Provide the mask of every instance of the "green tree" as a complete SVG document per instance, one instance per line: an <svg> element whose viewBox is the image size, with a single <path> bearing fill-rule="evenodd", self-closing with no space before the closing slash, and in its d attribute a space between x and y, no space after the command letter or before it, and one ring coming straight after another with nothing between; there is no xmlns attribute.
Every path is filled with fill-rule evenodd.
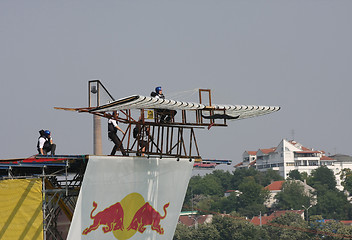
<svg viewBox="0 0 352 240"><path fill-rule="evenodd" d="M256 177L256 182L261 185L265 187L266 186L270 184L271 182L276 181L284 180L285 179L281 176L280 175L278 171L270 169L268 169L268 170L264 172L259 172L258 170L258 174Z"/></svg>
<svg viewBox="0 0 352 240"><path fill-rule="evenodd" d="M286 214L278 217L272 220L269 224L265 225L265 228L271 240L303 240L310 239L310 235L306 232L309 232L307 222L303 220L301 216L295 213L286 213Z"/></svg>
<svg viewBox="0 0 352 240"><path fill-rule="evenodd" d="M191 228L183 224L179 223L176 228L174 235L173 240L192 240L192 232L193 228Z"/></svg>
<svg viewBox="0 0 352 240"><path fill-rule="evenodd" d="M211 210L216 212L223 213L225 212L228 213L235 211L237 211L239 206L239 199L236 192L232 192L229 197L225 197L214 199L211 206Z"/></svg>
<svg viewBox="0 0 352 240"><path fill-rule="evenodd" d="M218 231L220 235L220 239L225 240L233 240L233 239L237 240L258 239L262 239L260 238L266 239L266 234L265 230L261 228L250 223L242 218L236 218L225 216L213 216L213 225Z"/></svg>
<svg viewBox="0 0 352 240"><path fill-rule="evenodd" d="M277 203L276 208L283 210L292 209L302 209L302 205L309 206L309 205L312 201L311 197L310 197L305 194L303 185L295 181L286 181L282 186L282 190L274 197L277 199Z"/></svg>
<svg viewBox="0 0 352 240"><path fill-rule="evenodd" d="M220 170L214 170L212 173L213 176L218 179L220 184L221 184L222 188L224 191L231 190L232 186L231 182L232 180L233 175L228 171Z"/></svg>
<svg viewBox="0 0 352 240"><path fill-rule="evenodd" d="M254 176L257 174L257 170L253 168L239 168L241 169L236 169L233 173L231 184L232 191L238 189L238 186L243 182L244 178L248 177L249 176Z"/></svg>
<svg viewBox="0 0 352 240"><path fill-rule="evenodd" d="M220 237L220 234L216 228L211 224L202 224L198 226L198 228L193 231L192 232L192 239L195 240L220 240L224 239Z"/></svg>
<svg viewBox="0 0 352 240"><path fill-rule="evenodd" d="M264 202L267 198L269 193L268 190L264 189L263 186L255 182L253 178L249 177L247 177L245 182L244 182L240 184L238 189L242 194L239 195L239 203L241 207L245 207L253 204L254 203L261 204L265 203Z"/></svg>
<svg viewBox="0 0 352 240"><path fill-rule="evenodd" d="M352 227L350 226L346 226L342 223L337 221L332 220L328 221L319 220L311 224L311 229L316 231L315 236L317 238L321 238L329 240L332 240L345 239L344 236L349 236L348 240L352 234Z"/></svg>
<svg viewBox="0 0 352 240"><path fill-rule="evenodd" d="M336 189L336 179L332 170L328 169L326 166L322 166L318 168L313 170L311 174L310 178L308 178L308 184L317 189L317 185L327 186L326 187L327 189L334 190Z"/></svg>
<svg viewBox="0 0 352 240"><path fill-rule="evenodd" d="M342 170L340 178L342 181L342 185L344 188L344 190L348 191L351 196L352 192L352 170L346 168Z"/></svg>
<svg viewBox="0 0 352 240"><path fill-rule="evenodd" d="M311 208L311 213L315 215L321 215L325 218L330 219L337 219L341 220L346 219L350 219L352 214L351 215L352 211L351 205L348 201L346 196L343 193L336 190L337 189L333 190L326 189L325 191L321 189L320 189L318 193L318 199L317 197L318 202L317 205Z"/></svg>
<svg viewBox="0 0 352 240"><path fill-rule="evenodd" d="M185 198L184 203L186 205L192 205L191 199L192 200L193 199L195 195L216 196L223 196L224 194L224 190L221 184L221 180L211 174L207 174L207 175L203 177L199 176L194 176L190 179Z"/></svg>
<svg viewBox="0 0 352 240"><path fill-rule="evenodd" d="M252 217L253 215L257 215L260 211L265 212L265 208L263 204L268 197L269 193L269 191L263 188L263 186L255 182L253 178L252 177L248 177L245 182L241 183L239 186L239 190L242 194L241 193L238 197L238 211L248 217Z"/></svg>
<svg viewBox="0 0 352 240"><path fill-rule="evenodd" d="M289 173L288 178L292 180L301 180L301 181L303 180L301 174L298 170L294 169L296 170L291 170Z"/></svg>

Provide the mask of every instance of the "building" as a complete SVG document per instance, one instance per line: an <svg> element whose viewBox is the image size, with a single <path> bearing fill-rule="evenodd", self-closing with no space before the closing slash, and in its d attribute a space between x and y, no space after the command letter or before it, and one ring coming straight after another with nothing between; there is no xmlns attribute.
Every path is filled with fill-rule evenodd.
<svg viewBox="0 0 352 240"><path fill-rule="evenodd" d="M269 198L265 201L264 205L268 208L272 208L277 201L275 197L279 192L281 192L283 185L285 181L275 181L273 182L264 188L270 191ZM315 194L314 195L315 189L308 185L307 185L305 181L303 182L299 180L290 180L288 181L293 181L303 186L304 192L305 195L311 197L312 197L311 205L316 205L317 203L317 198Z"/></svg>
<svg viewBox="0 0 352 240"><path fill-rule="evenodd" d="M243 154L243 161L235 166L235 168L245 168L254 167L260 171L264 171L271 169L278 171L280 175L286 179L288 176L290 171L297 170L301 173L306 172L309 176L313 170L321 166L325 166L334 172L337 183L337 189L342 190L340 175L342 169L347 168L352 169L352 157L344 155L336 155L331 157L327 156L324 151L311 149L304 146L296 141L283 139L277 147L266 149L260 149L257 151L245 151Z"/></svg>
<svg viewBox="0 0 352 240"><path fill-rule="evenodd" d="M259 225L259 226L268 224L269 223L276 218L286 214L287 213L293 213L298 214L303 220L304 218L304 210L284 210L282 211L276 211L271 214L272 215L266 216L267 215L261 216L254 216L251 220L250 222L255 225Z"/></svg>
<svg viewBox="0 0 352 240"><path fill-rule="evenodd" d="M193 227L197 228L199 224L204 224L213 222L212 221L213 215L196 215L190 214L192 215L180 215L178 222L179 223L181 223L189 227Z"/></svg>

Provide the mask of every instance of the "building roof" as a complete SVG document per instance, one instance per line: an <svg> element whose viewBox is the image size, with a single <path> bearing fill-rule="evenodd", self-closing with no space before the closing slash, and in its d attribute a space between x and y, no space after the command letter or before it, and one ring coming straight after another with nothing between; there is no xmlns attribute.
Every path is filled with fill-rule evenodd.
<svg viewBox="0 0 352 240"><path fill-rule="evenodd" d="M310 151L312 150L303 146L300 148L304 151Z"/></svg>
<svg viewBox="0 0 352 240"><path fill-rule="evenodd" d="M278 191L282 189L282 186L285 181L284 180L280 181L275 181L270 184L264 188L270 191Z"/></svg>
<svg viewBox="0 0 352 240"><path fill-rule="evenodd" d="M262 225L266 224L270 222L274 219L289 212L295 213L301 215L304 213L304 210L285 210L281 211L276 211L271 214L272 215L266 216L262 216L261 219L261 221L259 216L257 216L253 217L250 222L254 224L255 225L260 225L260 221Z"/></svg>
<svg viewBox="0 0 352 240"><path fill-rule="evenodd" d="M256 155L257 153L257 151L245 151L250 155Z"/></svg>
<svg viewBox="0 0 352 240"><path fill-rule="evenodd" d="M322 160L331 160L329 161L335 160L335 159L325 156L323 156L319 159Z"/></svg>
<svg viewBox="0 0 352 240"><path fill-rule="evenodd" d="M332 157L334 159L335 159L340 162L352 162L352 156L340 154L336 154L336 155L329 156Z"/></svg>
<svg viewBox="0 0 352 240"><path fill-rule="evenodd" d="M271 148L267 149L258 149L265 154L268 154L275 151L277 149L275 148Z"/></svg>
<svg viewBox="0 0 352 240"><path fill-rule="evenodd" d="M237 164L233 167L238 167L244 164L242 163L244 162L241 162Z"/></svg>
<svg viewBox="0 0 352 240"><path fill-rule="evenodd" d="M340 222L346 225L352 225L352 220L340 220Z"/></svg>
<svg viewBox="0 0 352 240"><path fill-rule="evenodd" d="M255 160L250 163L248 164L251 166L255 165L256 164L256 160Z"/></svg>
<svg viewBox="0 0 352 240"><path fill-rule="evenodd" d="M315 151L309 150L306 150L302 151L296 151L294 152L301 153L321 153L321 151Z"/></svg>
<svg viewBox="0 0 352 240"><path fill-rule="evenodd" d="M187 226L193 226L195 225L195 221L197 221L198 224L203 224L208 218L212 218L212 215L200 215L202 216L196 215L198 216L190 215L180 216L179 218L179 222Z"/></svg>

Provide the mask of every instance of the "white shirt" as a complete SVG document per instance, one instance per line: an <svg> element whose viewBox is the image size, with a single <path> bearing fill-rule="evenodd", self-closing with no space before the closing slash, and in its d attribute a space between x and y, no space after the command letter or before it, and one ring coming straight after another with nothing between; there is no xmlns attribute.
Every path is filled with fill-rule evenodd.
<svg viewBox="0 0 352 240"><path fill-rule="evenodd" d="M39 148L43 148L44 146L45 141L46 143L46 138L42 137L40 137L39 140ZM49 143L50 141L50 140L53 138L49 137L51 138L48 138Z"/></svg>
<svg viewBox="0 0 352 240"><path fill-rule="evenodd" d="M118 126L117 121L113 119L109 119L108 122L108 123L112 123L115 128Z"/></svg>

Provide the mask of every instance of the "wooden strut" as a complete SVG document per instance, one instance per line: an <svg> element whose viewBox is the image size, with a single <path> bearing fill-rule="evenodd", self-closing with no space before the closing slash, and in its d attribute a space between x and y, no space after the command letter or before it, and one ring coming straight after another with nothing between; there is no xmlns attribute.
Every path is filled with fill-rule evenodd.
<svg viewBox="0 0 352 240"><path fill-rule="evenodd" d="M121 142L127 141L126 152L140 154L143 148L141 144L142 139L147 138L147 145L144 154L151 156L168 157L166 156L175 157L198 158L201 156L200 155L195 134L194 128L205 128L202 126L195 126L184 123L186 125L181 125L178 123L167 123L161 124L157 122L153 122L145 121L144 116L142 111L141 117L142 121L136 122L131 116L131 112L129 109L125 114L125 118L118 118L117 120L122 123L127 123L127 127L123 136ZM130 138L133 133L133 126L137 126L139 123L141 132L137 135L139 136L133 140ZM189 143L187 148L184 136L185 134L185 130L189 130ZM145 129L149 127L149 135L145 138ZM177 130L177 136L173 135L175 130ZM193 147L196 154L192 155L193 151ZM106 117L108 114L100 114ZM185 116L182 116L183 120L185 120Z"/></svg>

